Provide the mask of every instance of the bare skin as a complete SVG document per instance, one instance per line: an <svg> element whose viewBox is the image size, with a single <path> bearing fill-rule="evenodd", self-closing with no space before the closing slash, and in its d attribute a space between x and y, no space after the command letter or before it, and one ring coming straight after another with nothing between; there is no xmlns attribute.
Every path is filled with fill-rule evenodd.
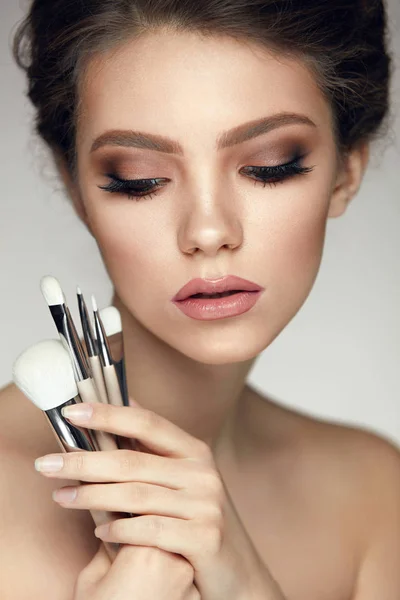
<svg viewBox="0 0 400 600"><path fill-rule="evenodd" d="M373 491L371 473L380 468L380 458L396 454L400 465L398 451L379 437L361 430L320 421L284 407L247 386L239 404L251 429L241 432L242 450L233 457L222 452L216 457L218 467L240 517L260 556L272 573L284 592L287 600L352 600L356 581L374 518L373 501L369 505ZM22 600L27 597L39 597L47 587L51 587L53 600L70 600L75 581L79 573L95 554L100 541L93 535L94 525L89 512L64 509L51 499L52 490L79 482L43 478L34 470L33 463L37 457L61 451L43 415L12 383L0 392L1 485L9 493L1 497L4 535L8 552L2 552L0 592L3 600Z"/></svg>
<svg viewBox="0 0 400 600"><path fill-rule="evenodd" d="M341 216L359 188L368 159L368 145L353 149L341 168L337 163L330 110L310 72L298 62L282 60L229 40L157 34L140 39L104 56L94 57L80 89L82 116L77 130L78 180L73 182L62 162L57 163L76 211L95 239L116 291L113 302L121 310L129 392L145 408L153 410L194 436L208 443L238 512L261 557L281 587L287 600L397 600L400 592L400 460L398 450L376 436L352 428L325 423L280 406L246 385L246 378L256 357L277 337L306 300L320 267L327 219ZM13 385L4 390L0 401L1 487L10 493L0 495L4 548L1 562L2 600L41 597L46 586L51 586L53 600L70 600L74 580L98 548L90 513L63 509L51 500L51 490L75 483L43 479L33 468L34 459L60 450L43 416ZM238 317L205 322L186 318L171 302L171 297L192 277L214 278L231 273L247 278L266 288L254 309ZM215 148L221 133L280 111L306 115L315 125L300 123L285 125L220 151ZM183 146L184 156L110 143L91 151L94 140L113 129L137 130L174 138ZM315 170L266 188L240 172L245 165L274 166L291 162L301 152L303 165ZM111 172L125 179L165 178L168 182L154 197L135 202L127 194L103 191Z"/></svg>

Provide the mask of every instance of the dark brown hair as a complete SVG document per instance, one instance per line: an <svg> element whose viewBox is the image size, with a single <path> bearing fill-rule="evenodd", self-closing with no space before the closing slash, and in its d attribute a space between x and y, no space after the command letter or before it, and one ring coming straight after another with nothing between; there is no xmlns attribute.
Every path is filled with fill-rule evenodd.
<svg viewBox="0 0 400 600"><path fill-rule="evenodd" d="M28 82L28 96L37 110L35 122L36 131L58 157L65 160L70 172L75 176L76 158L75 135L79 103L78 84L86 62L93 54L107 50L131 38L162 29L174 31L192 31L202 35L224 35L249 43L254 43L277 55L303 60L313 73L321 91L331 106L333 130L339 157L359 143L378 137L389 111L389 83L392 60L387 49L387 18L383 0L86 0L33 0L29 12L15 33L13 51L18 65L26 71Z"/></svg>

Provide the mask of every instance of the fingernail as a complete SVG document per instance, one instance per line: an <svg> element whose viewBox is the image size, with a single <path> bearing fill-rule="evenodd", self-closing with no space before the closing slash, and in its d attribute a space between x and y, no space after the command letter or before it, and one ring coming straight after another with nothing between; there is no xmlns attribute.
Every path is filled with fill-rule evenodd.
<svg viewBox="0 0 400 600"><path fill-rule="evenodd" d="M89 403L76 403L78 404L69 405L62 408L61 411L62 415L66 417L74 420L78 420L82 421L90 419L93 413L93 406Z"/></svg>
<svg viewBox="0 0 400 600"><path fill-rule="evenodd" d="M77 491L76 487L70 487L68 488L59 489L52 492L52 499L58 502L71 502L75 499L77 495Z"/></svg>
<svg viewBox="0 0 400 600"><path fill-rule="evenodd" d="M94 532L95 536L98 537L106 537L109 531L109 524L103 524L95 529Z"/></svg>
<svg viewBox="0 0 400 600"><path fill-rule="evenodd" d="M64 464L64 460L62 456L45 456L47 457L42 457L35 460L35 469L40 472L55 472L61 470Z"/></svg>
<svg viewBox="0 0 400 600"><path fill-rule="evenodd" d="M129 398L129 403L132 407L133 406L139 407L140 405L130 397Z"/></svg>

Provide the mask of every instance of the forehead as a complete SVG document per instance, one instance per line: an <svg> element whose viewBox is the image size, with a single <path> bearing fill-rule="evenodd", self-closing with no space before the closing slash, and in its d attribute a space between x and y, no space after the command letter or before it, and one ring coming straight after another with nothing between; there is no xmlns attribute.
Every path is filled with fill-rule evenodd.
<svg viewBox="0 0 400 600"><path fill-rule="evenodd" d="M107 129L145 129L155 133L179 137L179 132L199 138L207 125L207 135L234 126L240 122L283 111L303 113L310 116L319 128L331 127L330 110L310 70L300 60L278 57L255 45L220 36L202 37L194 33L159 32L145 35L138 39L127 41L112 50L95 55L87 65L79 86L80 108L78 140L90 147L90 141Z"/></svg>

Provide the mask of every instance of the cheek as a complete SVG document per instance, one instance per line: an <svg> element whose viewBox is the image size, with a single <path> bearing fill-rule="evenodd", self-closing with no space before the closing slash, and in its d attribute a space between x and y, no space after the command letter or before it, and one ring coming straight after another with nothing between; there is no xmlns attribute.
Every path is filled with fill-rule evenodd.
<svg viewBox="0 0 400 600"><path fill-rule="evenodd" d="M289 306L299 308L306 298L312 287L317 275L321 262L325 237L327 218L327 203L321 202L321 198L300 204L301 208L295 214L292 210L287 219L278 222L275 231L270 233L272 237L271 242L273 249L271 263L272 280L277 284L272 286L278 295L274 297L278 306Z"/></svg>
<svg viewBox="0 0 400 600"><path fill-rule="evenodd" d="M135 290L142 294L146 287L147 281L149 286L154 287L154 280L159 282L165 274L165 266L169 263L165 252L169 241L163 237L163 229L159 224L159 218L155 223L153 218L140 218L135 213L136 206L126 211L111 210L101 215L94 225L94 234L106 268L121 298L127 295L131 298L135 298Z"/></svg>
<svg viewBox="0 0 400 600"><path fill-rule="evenodd" d="M314 273L316 267L320 262L325 237L326 223L326 217L325 212L321 213L316 212L311 215L305 214L293 223L291 225L287 231L288 236L285 257L288 270L294 275L298 273L310 274Z"/></svg>

